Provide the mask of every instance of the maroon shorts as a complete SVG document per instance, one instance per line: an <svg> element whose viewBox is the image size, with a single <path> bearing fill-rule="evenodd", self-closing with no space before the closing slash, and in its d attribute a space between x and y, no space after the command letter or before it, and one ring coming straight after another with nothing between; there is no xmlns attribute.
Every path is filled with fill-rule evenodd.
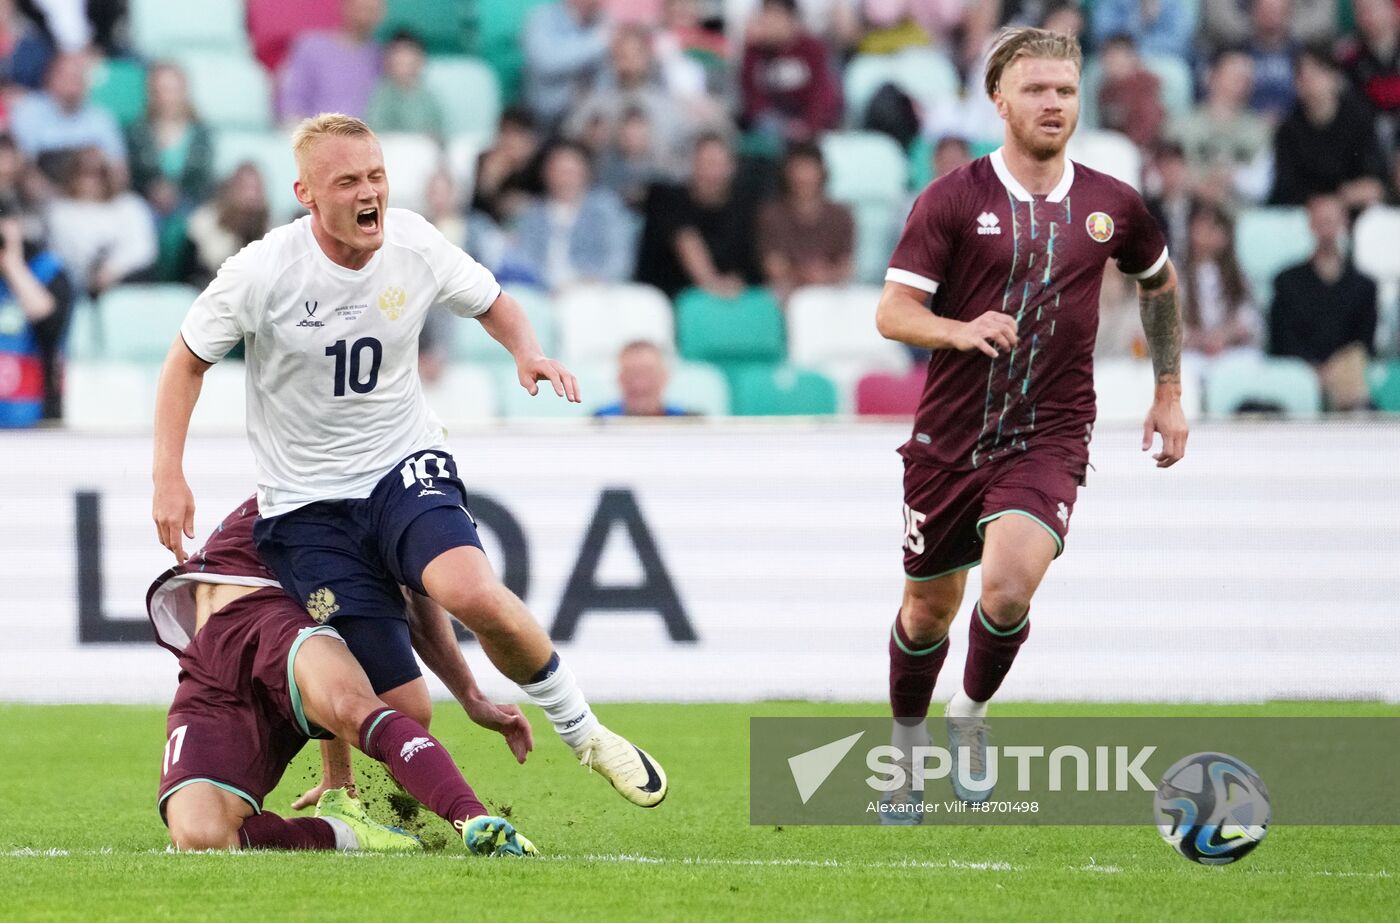
<svg viewBox="0 0 1400 923"><path fill-rule="evenodd" d="M308 738L332 736L307 722L291 667L302 641L318 633L340 638L332 628L317 623L279 588L269 588L238 598L215 613L182 654L180 682L167 717L167 733L157 800L163 820L166 800L176 791L195 782L207 782L245 799L256 813Z"/></svg>
<svg viewBox="0 0 1400 923"><path fill-rule="evenodd" d="M1025 515L1039 523L1054 537L1058 555L1063 549L1078 488L1084 483L1085 460L1058 447L1035 448L974 470L954 472L905 459L904 496L904 564L906 576L919 582L973 567L981 561L986 524L1008 514Z"/></svg>

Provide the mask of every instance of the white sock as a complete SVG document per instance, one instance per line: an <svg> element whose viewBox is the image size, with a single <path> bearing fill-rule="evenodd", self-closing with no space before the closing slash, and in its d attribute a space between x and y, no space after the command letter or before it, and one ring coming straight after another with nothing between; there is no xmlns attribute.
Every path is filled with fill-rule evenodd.
<svg viewBox="0 0 1400 923"><path fill-rule="evenodd" d="M333 829L335 837L335 848L339 851L355 851L359 849L359 843L357 835L345 822L337 818L323 817L321 819Z"/></svg>
<svg viewBox="0 0 1400 923"><path fill-rule="evenodd" d="M911 753L914 747L931 745L931 739L926 720L919 720L915 722L896 719L893 723L891 743L907 758Z"/></svg>
<svg viewBox="0 0 1400 923"><path fill-rule="evenodd" d="M945 713L947 717L956 718L971 718L982 719L987 715L988 702L978 702L968 697L963 690L959 689L949 702Z"/></svg>
<svg viewBox="0 0 1400 923"><path fill-rule="evenodd" d="M532 702L543 710L562 739L571 747L578 747L597 729L599 723L583 695L570 668L561 662L550 676L541 682L521 685L521 689L528 695Z"/></svg>

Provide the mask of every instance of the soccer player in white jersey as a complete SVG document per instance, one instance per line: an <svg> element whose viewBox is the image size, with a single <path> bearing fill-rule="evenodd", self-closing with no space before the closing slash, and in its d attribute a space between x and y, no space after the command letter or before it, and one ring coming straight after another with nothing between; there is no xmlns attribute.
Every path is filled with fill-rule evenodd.
<svg viewBox="0 0 1400 923"><path fill-rule="evenodd" d="M417 371L417 342L428 308L437 303L480 323L515 359L521 385L534 395L546 380L559 398L578 402L577 381L562 365L544 355L524 312L487 271L415 212L388 208L388 183L379 142L362 120L324 113L301 123L292 139L299 175L293 191L310 215L278 228L229 259L191 308L162 368L156 405L153 515L161 543L184 561L183 535L193 537L195 501L181 469L185 438L204 372L241 340L246 343L248 432L257 464L260 519L254 531L259 554L285 587L319 621L330 620L364 667L376 694L392 707L416 716L430 710L427 688L412 652L401 585L430 596L474 633L491 662L540 706L583 764L601 773L628 801L649 808L667 794L666 775L650 756L598 722L571 673L522 602L496 578L482 549L441 425L425 404ZM329 758L323 788L336 785L332 764Z"/></svg>

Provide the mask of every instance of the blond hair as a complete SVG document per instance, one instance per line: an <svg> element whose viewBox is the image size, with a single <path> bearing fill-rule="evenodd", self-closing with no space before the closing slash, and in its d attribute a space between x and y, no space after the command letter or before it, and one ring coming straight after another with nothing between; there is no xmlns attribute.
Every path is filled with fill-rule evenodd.
<svg viewBox="0 0 1400 923"><path fill-rule="evenodd" d="M298 168L299 176L304 174L304 163L316 141L323 137L375 137L374 133L365 122L358 118L340 113L322 113L302 120L295 130L292 139L292 149Z"/></svg>
<svg viewBox="0 0 1400 923"><path fill-rule="evenodd" d="M985 90L988 97L992 99L999 90L1004 71L1016 60L1021 57L1072 61L1082 73L1082 52L1077 36L1029 27L1012 27L1003 29L996 37L988 61L985 79Z"/></svg>

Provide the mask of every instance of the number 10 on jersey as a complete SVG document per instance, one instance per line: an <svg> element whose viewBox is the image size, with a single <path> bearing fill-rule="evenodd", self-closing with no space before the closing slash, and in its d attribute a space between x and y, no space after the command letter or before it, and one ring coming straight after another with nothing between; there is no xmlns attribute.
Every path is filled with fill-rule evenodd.
<svg viewBox="0 0 1400 923"><path fill-rule="evenodd" d="M325 355L335 358L334 381L334 397L345 396L347 383L351 391L360 394L367 394L375 389L382 358L382 344L376 338L366 337L357 340L347 348L347 340L340 340L325 349ZM369 368L366 373L363 369L363 355L366 350L370 353Z"/></svg>

